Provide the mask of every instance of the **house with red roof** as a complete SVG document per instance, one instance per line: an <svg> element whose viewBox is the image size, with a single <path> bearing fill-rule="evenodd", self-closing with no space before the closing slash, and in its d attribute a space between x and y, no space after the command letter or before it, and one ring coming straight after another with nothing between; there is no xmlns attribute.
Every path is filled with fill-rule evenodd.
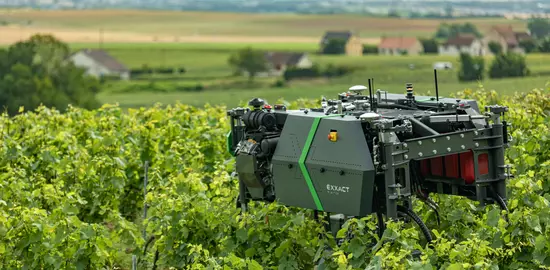
<svg viewBox="0 0 550 270"><path fill-rule="evenodd" d="M511 25L504 26L493 26L487 34L485 34L484 43L488 44L491 42L496 42L501 45L504 52L512 51L518 53L525 53L524 49L520 45L521 41L533 39L532 38L529 33L524 31L514 31Z"/></svg>
<svg viewBox="0 0 550 270"><path fill-rule="evenodd" d="M490 52L486 43L481 39L472 34L461 34L450 38L443 44L439 45L438 50L439 54L442 55L457 56L462 53L466 53L475 56L484 56Z"/></svg>
<svg viewBox="0 0 550 270"><path fill-rule="evenodd" d="M379 54L384 55L418 55L424 51L422 43L416 38L412 37L382 37L381 41L378 47Z"/></svg>

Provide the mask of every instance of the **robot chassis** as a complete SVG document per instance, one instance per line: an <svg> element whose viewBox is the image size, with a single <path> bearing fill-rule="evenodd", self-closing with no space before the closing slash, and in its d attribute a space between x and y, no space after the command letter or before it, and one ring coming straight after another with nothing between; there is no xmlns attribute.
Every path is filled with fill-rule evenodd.
<svg viewBox="0 0 550 270"><path fill-rule="evenodd" d="M414 96L412 84L406 84L406 95L392 94L378 89L373 97L371 79L368 87L358 85L339 95L337 100L322 99L320 108L288 110L282 105L267 105L262 99L254 98L248 103L252 108L236 108L226 111L232 126L227 138L228 150L235 157L236 165L235 173L239 181L239 195L236 206L247 212L249 201L277 202L284 205L315 210L316 220L319 212L327 212L328 229L335 236L346 219L377 214L380 237L385 227L383 217L394 219L404 217L417 223L429 243L432 239L429 229L413 211L411 198L414 194L434 210L439 221L437 206L429 197L429 192L461 196L478 201L483 205L496 202L502 209L506 209L506 180L512 176L504 158L504 152L511 140L508 133L508 124L502 118L509 108L497 105L486 106L484 114L480 112L476 101L439 98L436 80L436 97ZM368 89L369 95L361 94Z"/></svg>

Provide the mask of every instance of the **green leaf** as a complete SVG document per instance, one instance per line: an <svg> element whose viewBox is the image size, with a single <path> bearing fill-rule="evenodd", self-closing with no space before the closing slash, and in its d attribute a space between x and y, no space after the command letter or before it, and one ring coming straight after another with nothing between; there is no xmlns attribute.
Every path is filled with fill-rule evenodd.
<svg viewBox="0 0 550 270"><path fill-rule="evenodd" d="M288 250L291 244L291 241L289 239L285 239L276 249L275 252L275 256L278 258L280 258L284 252Z"/></svg>
<svg viewBox="0 0 550 270"><path fill-rule="evenodd" d="M118 165L119 166L122 168L125 168L126 167L126 163L119 157L115 157L114 159Z"/></svg>
<svg viewBox="0 0 550 270"><path fill-rule="evenodd" d="M248 270L263 270L263 268L258 262L254 260L250 260L250 262L248 264Z"/></svg>
<svg viewBox="0 0 550 270"><path fill-rule="evenodd" d="M491 227L495 227L498 226L498 223L500 219L500 209L496 208L494 208L489 211L487 221L487 225Z"/></svg>
<svg viewBox="0 0 550 270"><path fill-rule="evenodd" d="M462 270L465 268L461 265L463 264L455 263L450 265L445 269L448 270Z"/></svg>
<svg viewBox="0 0 550 270"><path fill-rule="evenodd" d="M380 256L374 256L365 269L366 270L382 270L382 260Z"/></svg>
<svg viewBox="0 0 550 270"><path fill-rule="evenodd" d="M245 256L248 257L253 257L256 253L256 249L253 247L248 249L245 252Z"/></svg>
<svg viewBox="0 0 550 270"><path fill-rule="evenodd" d="M349 249L355 258L361 257L364 253L366 249L366 245L365 245L357 238L353 238L350 242Z"/></svg>
<svg viewBox="0 0 550 270"><path fill-rule="evenodd" d="M238 239L243 242L245 242L248 238L248 233L246 229L244 228L239 228L236 233L237 239Z"/></svg>
<svg viewBox="0 0 550 270"><path fill-rule="evenodd" d="M493 240L491 246L491 247L495 249L502 248L504 244L503 241L502 237L502 233L499 231L497 232L496 232L493 238Z"/></svg>
<svg viewBox="0 0 550 270"><path fill-rule="evenodd" d="M538 235L535 240L535 251L542 251L544 248L546 244L546 239L544 235Z"/></svg>
<svg viewBox="0 0 550 270"><path fill-rule="evenodd" d="M63 209L63 212L69 215L74 215L78 214L79 210L78 207L75 206L68 202L65 202Z"/></svg>
<svg viewBox="0 0 550 270"><path fill-rule="evenodd" d="M269 223L270 227L272 227L278 229L282 228L286 225L287 221L283 216L278 215L274 215L269 217Z"/></svg>
<svg viewBox="0 0 550 270"><path fill-rule="evenodd" d="M537 216L531 215L526 217L527 224L528 224L530 228L539 233L542 233L542 229L539 221L539 217Z"/></svg>

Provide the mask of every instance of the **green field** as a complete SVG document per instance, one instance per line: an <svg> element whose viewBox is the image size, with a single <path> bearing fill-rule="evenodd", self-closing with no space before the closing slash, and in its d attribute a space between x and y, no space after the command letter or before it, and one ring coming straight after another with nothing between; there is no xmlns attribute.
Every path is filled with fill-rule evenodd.
<svg viewBox="0 0 550 270"><path fill-rule="evenodd" d="M257 96L264 98L270 102L274 102L279 99L292 100L299 98L318 98L324 95L330 98L356 84L367 84L368 78L374 78L375 88L396 92L404 92L405 83L413 83L417 93L435 93L435 89L432 66L434 62L447 61L453 63L453 70L438 70L439 91L442 96L469 88L477 89L481 83L485 89L494 90L502 94L527 91L534 88L545 88L550 80L550 55L540 54L527 54L527 64L533 75L525 78L512 78L462 83L457 80L457 73L460 65L457 57L451 57L434 55L414 56L390 56L368 55L357 57L317 55L315 43L279 43L275 44L261 43L232 43L222 44L208 43L178 44L170 43L144 44L120 43L114 44L108 43L101 46L130 68L138 68L144 65L151 67L183 67L188 71L180 76L158 76L154 79L133 79L129 81L109 81L105 83L103 91L98 95L102 103L117 103L124 108L150 106L158 102L164 104L172 104L177 102L199 106L207 104L224 104L228 106L235 106ZM232 69L227 63L228 56L238 49L248 46L263 50L307 51L313 62L323 66L330 64L358 67L358 71L340 78L291 81L285 87L276 88L271 85L279 78L258 78L254 84L249 85L244 77L232 75ZM73 50L85 48L97 48L98 44L84 43L70 44ZM201 91L181 90L201 84L205 89ZM491 57L486 57L486 69L490 66ZM414 65L414 69L409 68L410 63Z"/></svg>
<svg viewBox="0 0 550 270"><path fill-rule="evenodd" d="M125 82L108 82L104 91L100 96L101 101L107 103L118 103L124 107L149 106L157 102L168 104L178 102L200 106L207 103L234 106L255 96L260 96L271 102L281 98L291 100L298 98L316 98L325 95L330 98L356 84L367 84L367 78L374 78L376 88L397 92L404 91L405 83L413 83L417 92L422 93L430 92L434 94L435 90L432 66L434 62L445 61L453 63L453 70L438 70L439 93L445 95L468 88L474 89L478 88L479 82L460 83L456 77L460 65L457 57L447 57L434 55L416 56L389 56L369 55L358 57L318 55L314 53L315 46L297 46L295 51L308 51L311 59L322 66L329 64L352 66L360 69L349 75L329 80L324 79L292 81L282 89L269 86L278 78L259 78L255 84L250 86L246 84L246 78L232 76L232 70L226 60L233 51L248 44L212 44L160 45L116 44L118 45L105 45L105 49L130 67L136 68L146 64L150 66L184 66L188 72L181 76L161 77L154 81L149 79ZM487 79L481 82L486 89L493 89L502 94L527 91L534 88L544 88L550 80L550 55L538 54L529 54L526 59L533 76L522 78L512 78L493 80ZM190 91L177 91L180 87L202 84L206 89L200 92ZM270 48L274 50L292 50L292 44L279 44ZM267 44L252 44L251 46L260 49L270 49ZM487 56L486 69L490 64L491 58ZM410 63L414 65L414 69L409 68ZM219 89L209 90L210 86ZM146 91L150 88L156 91Z"/></svg>

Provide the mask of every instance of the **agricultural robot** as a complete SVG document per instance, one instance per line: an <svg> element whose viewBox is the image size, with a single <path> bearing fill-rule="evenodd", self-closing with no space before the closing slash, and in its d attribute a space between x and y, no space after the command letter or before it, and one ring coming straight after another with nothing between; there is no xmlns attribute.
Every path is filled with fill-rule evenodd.
<svg viewBox="0 0 550 270"><path fill-rule="evenodd" d="M251 108L236 108L226 111L232 127L228 135L228 149L235 159L240 191L237 205L245 212L250 201L277 202L284 205L315 210L316 218L319 212L327 212L330 229L334 235L346 219L376 214L380 233L384 230L384 218L414 220L429 242L433 238L421 219L413 212L411 198L415 196L437 211L435 203L428 197L430 193L456 195L478 201L483 205L495 203L506 210L506 180L511 177L509 165L505 164L504 152L511 140L504 117L507 107L496 105L486 106L482 112L475 101L439 97L435 70L436 97L415 96L412 84L407 83L403 95L379 90L375 92L370 78L367 86L357 85L338 95L337 99L322 99L320 107L295 110L289 110L283 105L270 105L260 98L252 98L248 104Z"/></svg>

